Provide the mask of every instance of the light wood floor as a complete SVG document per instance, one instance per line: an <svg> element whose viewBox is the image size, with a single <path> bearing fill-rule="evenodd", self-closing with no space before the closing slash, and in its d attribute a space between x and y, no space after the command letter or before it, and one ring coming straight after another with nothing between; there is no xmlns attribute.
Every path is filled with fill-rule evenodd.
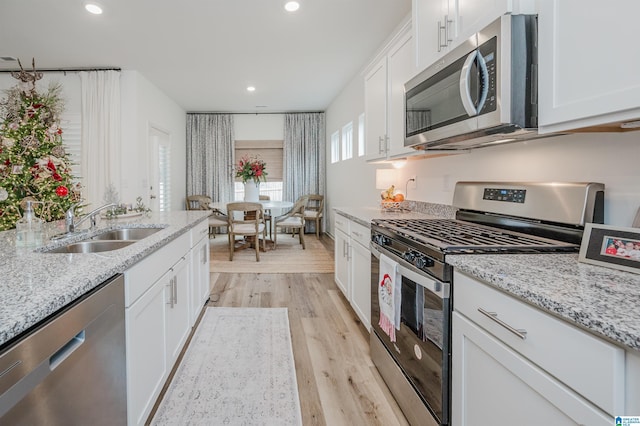
<svg viewBox="0 0 640 426"><path fill-rule="evenodd" d="M408 424L372 363L369 354L369 335L334 282L332 273L296 273L280 274L258 273L213 273L211 277L212 294L209 306L242 307L287 307L288 309L303 421L303 425L382 425L387 426ZM333 251L333 240L323 236L325 250ZM316 237L308 233L308 238Z"/></svg>

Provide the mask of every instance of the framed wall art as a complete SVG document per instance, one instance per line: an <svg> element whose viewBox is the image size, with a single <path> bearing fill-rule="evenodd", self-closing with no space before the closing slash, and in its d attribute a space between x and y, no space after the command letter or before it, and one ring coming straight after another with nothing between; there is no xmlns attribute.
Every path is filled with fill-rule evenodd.
<svg viewBox="0 0 640 426"><path fill-rule="evenodd" d="M607 225L594 224L588 223L585 227L579 254L579 261L582 262L606 267L640 274L640 228L626 228Z"/></svg>

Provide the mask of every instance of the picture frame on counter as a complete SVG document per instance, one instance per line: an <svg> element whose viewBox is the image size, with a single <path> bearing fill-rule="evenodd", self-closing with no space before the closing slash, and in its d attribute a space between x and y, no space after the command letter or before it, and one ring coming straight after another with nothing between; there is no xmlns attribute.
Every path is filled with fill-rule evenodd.
<svg viewBox="0 0 640 426"><path fill-rule="evenodd" d="M597 265L630 272L640 274L640 228L629 228L606 225L587 223L584 231L579 254L579 262Z"/></svg>

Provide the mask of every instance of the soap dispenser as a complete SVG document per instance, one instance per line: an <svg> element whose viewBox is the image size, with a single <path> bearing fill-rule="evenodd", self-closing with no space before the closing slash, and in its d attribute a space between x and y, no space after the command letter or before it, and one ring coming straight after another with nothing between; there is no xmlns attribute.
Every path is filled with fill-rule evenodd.
<svg viewBox="0 0 640 426"><path fill-rule="evenodd" d="M23 217L16 222L16 247L32 248L41 246L43 242L43 220L35 216L32 204L36 201L27 200L25 210Z"/></svg>

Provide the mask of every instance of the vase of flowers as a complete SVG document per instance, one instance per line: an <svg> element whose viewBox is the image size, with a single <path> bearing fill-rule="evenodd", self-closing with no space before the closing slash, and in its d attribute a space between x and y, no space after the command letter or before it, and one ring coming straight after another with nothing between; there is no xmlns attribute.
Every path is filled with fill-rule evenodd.
<svg viewBox="0 0 640 426"><path fill-rule="evenodd" d="M259 201L259 186L261 181L266 181L267 172L265 171L266 167L266 163L257 156L243 156L237 164L235 174L236 178L240 178L244 185L244 200L247 201L255 202Z"/></svg>

